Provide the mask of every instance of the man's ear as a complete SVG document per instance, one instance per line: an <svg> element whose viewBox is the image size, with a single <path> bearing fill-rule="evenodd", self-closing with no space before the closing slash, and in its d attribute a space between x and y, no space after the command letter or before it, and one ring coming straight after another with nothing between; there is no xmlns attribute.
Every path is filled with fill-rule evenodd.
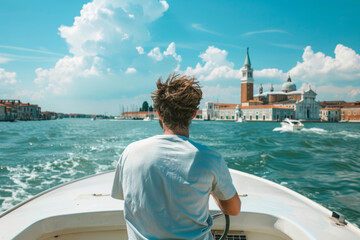
<svg viewBox="0 0 360 240"><path fill-rule="evenodd" d="M163 119L160 114L158 110L156 112L158 116L159 120L163 120Z"/></svg>
<svg viewBox="0 0 360 240"><path fill-rule="evenodd" d="M197 110L196 110L193 115L192 118L193 120L195 118L197 114Z"/></svg>

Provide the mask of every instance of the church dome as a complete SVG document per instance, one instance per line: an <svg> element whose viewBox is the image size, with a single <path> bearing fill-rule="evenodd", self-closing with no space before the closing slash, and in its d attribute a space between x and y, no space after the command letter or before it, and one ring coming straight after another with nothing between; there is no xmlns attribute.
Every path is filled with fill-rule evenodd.
<svg viewBox="0 0 360 240"><path fill-rule="evenodd" d="M282 85L282 90L283 92L287 92L296 91L296 86L291 80L290 76L288 76L288 78L286 82Z"/></svg>

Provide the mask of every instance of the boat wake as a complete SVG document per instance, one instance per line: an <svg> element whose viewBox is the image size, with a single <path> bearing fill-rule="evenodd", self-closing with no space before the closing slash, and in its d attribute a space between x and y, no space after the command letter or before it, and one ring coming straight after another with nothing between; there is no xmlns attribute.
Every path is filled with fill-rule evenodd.
<svg viewBox="0 0 360 240"><path fill-rule="evenodd" d="M294 130L284 127L277 127L273 129L273 131L286 132L290 132L305 133L303 132L309 133L324 134L328 133L328 131L324 129L318 128L304 128L300 130Z"/></svg>
<svg viewBox="0 0 360 240"><path fill-rule="evenodd" d="M304 128L300 131L305 132L310 132L310 133L312 132L318 134L324 134L328 133L328 131L324 129L318 128L312 128L306 129L308 128Z"/></svg>

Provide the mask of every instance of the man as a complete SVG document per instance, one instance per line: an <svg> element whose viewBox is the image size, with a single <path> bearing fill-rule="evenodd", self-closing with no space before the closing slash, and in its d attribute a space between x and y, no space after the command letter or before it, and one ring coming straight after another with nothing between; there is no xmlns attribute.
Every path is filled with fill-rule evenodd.
<svg viewBox="0 0 360 240"><path fill-rule="evenodd" d="M125 149L119 161L116 171L112 193L112 197L124 200L124 211L129 239L213 239L210 230L212 226L212 220L209 214L208 204L210 193L214 197L223 212L230 215L238 215L241 204L226 164L221 155L203 145L194 142L189 139L189 128L191 121L195 116L202 96L202 91L195 78L173 74L169 76L164 84L160 78L157 82L157 90L153 93L152 97L163 131L163 135L158 135L132 143Z"/></svg>

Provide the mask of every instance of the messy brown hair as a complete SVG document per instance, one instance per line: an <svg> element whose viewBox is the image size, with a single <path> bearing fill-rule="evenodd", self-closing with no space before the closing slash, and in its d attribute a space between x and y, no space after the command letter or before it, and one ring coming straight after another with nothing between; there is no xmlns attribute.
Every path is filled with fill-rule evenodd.
<svg viewBox="0 0 360 240"><path fill-rule="evenodd" d="M202 91L198 81L196 81L196 78L189 76L177 74L174 73L169 75L166 81L163 84L161 76L158 80L156 84L158 89L152 93L152 99L154 103L154 106L160 115L163 119L163 123L170 129L185 128L189 127L192 118L199 105L202 98Z"/></svg>

